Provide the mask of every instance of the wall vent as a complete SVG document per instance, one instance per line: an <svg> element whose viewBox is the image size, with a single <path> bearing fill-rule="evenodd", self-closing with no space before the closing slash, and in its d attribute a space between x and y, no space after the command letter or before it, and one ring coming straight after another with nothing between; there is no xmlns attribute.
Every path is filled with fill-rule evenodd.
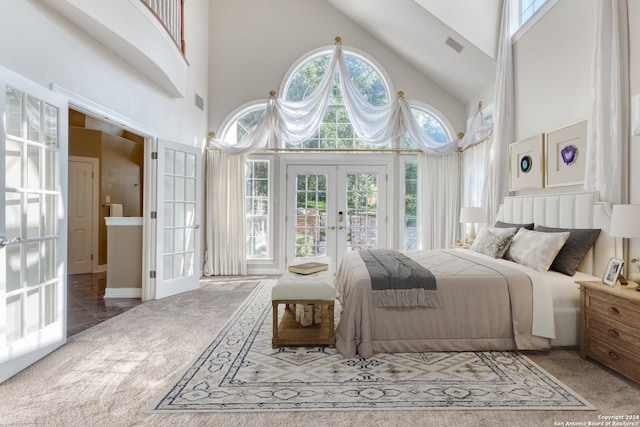
<svg viewBox="0 0 640 427"><path fill-rule="evenodd" d="M457 53L461 53L461 52L464 48L464 46L455 40L450 37L449 36L445 42L446 46L447 45L457 52Z"/></svg>
<svg viewBox="0 0 640 427"><path fill-rule="evenodd" d="M196 93L195 94L195 106L202 110L204 110L204 102L203 98Z"/></svg>

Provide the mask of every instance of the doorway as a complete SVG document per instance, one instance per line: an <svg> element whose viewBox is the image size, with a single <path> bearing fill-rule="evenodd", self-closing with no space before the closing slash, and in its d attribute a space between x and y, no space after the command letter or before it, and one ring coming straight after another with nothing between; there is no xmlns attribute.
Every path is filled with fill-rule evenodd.
<svg viewBox="0 0 640 427"><path fill-rule="evenodd" d="M143 217L144 138L114 124L70 108L69 113L69 174L68 283L67 302L68 314L67 329L70 336L125 311L141 302L140 290L124 289L122 298L105 298L108 280L107 273L108 231L105 221L111 214L111 203L122 205L122 216Z"/></svg>
<svg viewBox="0 0 640 427"><path fill-rule="evenodd" d="M387 173L385 165L292 165L287 166L287 217L295 220L287 222L287 258L310 256L329 256L335 269L345 252L376 248L385 248L387 244L387 198L386 177Z"/></svg>

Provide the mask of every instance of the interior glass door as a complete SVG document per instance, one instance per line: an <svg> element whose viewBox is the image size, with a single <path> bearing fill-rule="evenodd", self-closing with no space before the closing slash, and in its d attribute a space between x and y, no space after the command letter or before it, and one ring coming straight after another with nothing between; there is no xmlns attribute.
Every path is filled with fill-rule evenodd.
<svg viewBox="0 0 640 427"><path fill-rule="evenodd" d="M7 379L66 342L66 270L67 238L66 217L67 149L67 101L60 96L0 66L0 86L3 90L0 102L2 121L0 152L4 169L0 176L0 381Z"/></svg>
<svg viewBox="0 0 640 427"><path fill-rule="evenodd" d="M199 288L200 242L200 221L201 155L199 149L182 144L165 141L158 141L158 200L157 223L157 249L155 297L160 298Z"/></svg>

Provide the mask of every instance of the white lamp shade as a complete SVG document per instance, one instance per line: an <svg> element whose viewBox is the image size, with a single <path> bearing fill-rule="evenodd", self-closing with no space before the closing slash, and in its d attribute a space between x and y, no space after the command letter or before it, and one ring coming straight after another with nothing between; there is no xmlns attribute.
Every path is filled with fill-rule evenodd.
<svg viewBox="0 0 640 427"><path fill-rule="evenodd" d="M485 208L481 207L462 207L460 213L460 223L485 223L487 219L487 212Z"/></svg>
<svg viewBox="0 0 640 427"><path fill-rule="evenodd" d="M610 230L610 234L612 237L635 238L640 237L640 205L615 205L613 206Z"/></svg>

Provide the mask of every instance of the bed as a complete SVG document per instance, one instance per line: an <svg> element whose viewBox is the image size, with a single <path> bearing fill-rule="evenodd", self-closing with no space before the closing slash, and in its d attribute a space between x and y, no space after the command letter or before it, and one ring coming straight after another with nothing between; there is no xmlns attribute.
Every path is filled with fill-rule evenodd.
<svg viewBox="0 0 640 427"><path fill-rule="evenodd" d="M348 252L342 259L336 273L337 298L342 307L336 333L336 349L345 357L359 356L366 358L381 352L467 351L478 350L546 350L554 347L575 346L578 342L579 290L574 281L599 279L610 257L621 255L621 244L609 236L610 206L598 202L596 193L585 192L556 195L506 197L498 215L498 220L508 224L533 223L538 226L568 229L597 229L601 230L573 276L550 270L543 273L520 263L467 249L445 249L434 251L399 251L402 255L428 269L436 279L439 305L435 307L380 307L374 301L371 276L359 252Z"/></svg>

